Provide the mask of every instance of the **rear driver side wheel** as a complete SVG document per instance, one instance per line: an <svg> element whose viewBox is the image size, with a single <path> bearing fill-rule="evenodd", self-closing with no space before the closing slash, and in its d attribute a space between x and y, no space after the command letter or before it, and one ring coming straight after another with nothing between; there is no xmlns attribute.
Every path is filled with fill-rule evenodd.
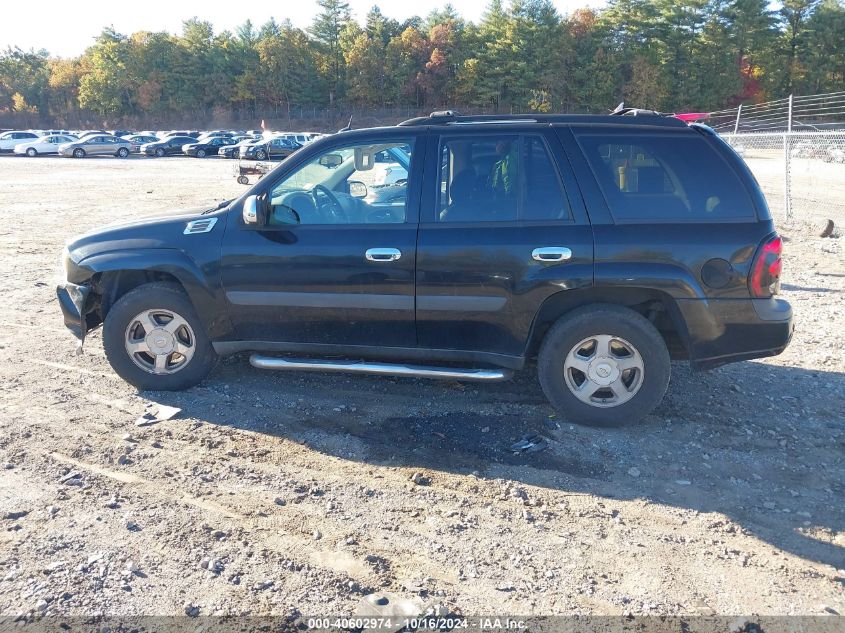
<svg viewBox="0 0 845 633"><path fill-rule="evenodd" d="M107 358L112 367L119 376L141 390L180 390L189 388L201 382L213 368L217 357L189 298L177 284L158 282L143 285L127 293L114 304L107 314L103 331L103 343Z"/></svg>
<svg viewBox="0 0 845 633"><path fill-rule="evenodd" d="M83 158L87 155L86 154L85 150L81 148L77 148L73 150L73 157L78 158Z"/></svg>
<svg viewBox="0 0 845 633"><path fill-rule="evenodd" d="M668 386L671 368L668 350L661 335L648 319L625 306L598 304L577 309L561 318L550 328L543 341L538 359L538 374L544 393L561 415L579 423L600 426L620 426L635 423L648 414L661 402Z"/></svg>
<svg viewBox="0 0 845 633"><path fill-rule="evenodd" d="M31 157L35 157L38 153L36 149L32 147L28 148L27 147L26 154L27 156Z"/></svg>
<svg viewBox="0 0 845 633"><path fill-rule="evenodd" d="M165 156L165 152L163 148L157 148L155 151L155 156L160 158Z"/></svg>
<svg viewBox="0 0 845 633"><path fill-rule="evenodd" d="M117 152L117 156L120 158L125 158L129 155L129 151L125 148L120 148Z"/></svg>

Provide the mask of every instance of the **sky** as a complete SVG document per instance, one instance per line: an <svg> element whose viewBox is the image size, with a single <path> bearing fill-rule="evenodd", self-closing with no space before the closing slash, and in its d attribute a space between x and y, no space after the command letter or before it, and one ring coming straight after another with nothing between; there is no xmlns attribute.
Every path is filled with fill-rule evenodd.
<svg viewBox="0 0 845 633"><path fill-rule="evenodd" d="M232 29L249 18L257 26L273 17L278 21L289 18L295 26L304 28L310 25L318 10L316 0L254 0L242 2L226 0L40 0L14 2L6 0L2 5L0 24L0 51L9 46L18 46L24 50L44 48L56 56L76 56L84 51L105 26L112 26L119 32L126 34L142 30L180 32L182 21L194 16L212 22L216 32ZM373 4L378 4L384 15L401 21L414 15L424 16L433 9L443 7L445 0L347 0L355 18L361 22ZM490 0L452 0L452 5L467 19L478 21ZM553 0L554 4L563 15L585 6L598 7L604 5L604 0Z"/></svg>

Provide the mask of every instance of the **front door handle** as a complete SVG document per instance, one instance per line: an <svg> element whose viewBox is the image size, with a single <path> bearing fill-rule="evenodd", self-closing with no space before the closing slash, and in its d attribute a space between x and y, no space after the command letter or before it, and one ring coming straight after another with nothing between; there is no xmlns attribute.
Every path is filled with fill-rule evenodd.
<svg viewBox="0 0 845 633"><path fill-rule="evenodd" d="M572 256L572 251L566 247L542 247L540 248L535 248L532 252L532 258L537 261L544 262L556 262L569 260Z"/></svg>
<svg viewBox="0 0 845 633"><path fill-rule="evenodd" d="M368 261L383 262L395 261L401 258L401 251L395 248L370 248L365 253L365 257Z"/></svg>

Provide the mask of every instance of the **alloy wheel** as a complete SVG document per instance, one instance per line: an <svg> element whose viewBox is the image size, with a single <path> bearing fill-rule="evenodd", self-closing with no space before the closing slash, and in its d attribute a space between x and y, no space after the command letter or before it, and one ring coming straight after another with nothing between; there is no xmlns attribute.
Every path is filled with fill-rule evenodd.
<svg viewBox="0 0 845 633"><path fill-rule="evenodd" d="M565 383L575 397L591 406L605 408L618 406L632 399L643 385L644 363L639 351L629 342L621 338L607 334L599 334L587 338L574 345L565 358L564 367Z"/></svg>
<svg viewBox="0 0 845 633"><path fill-rule="evenodd" d="M175 373L187 366L194 354L196 347L196 338L192 329L187 320L172 310L157 308L143 311L130 320L125 332L124 344L126 351L136 366L149 373L162 375Z"/></svg>

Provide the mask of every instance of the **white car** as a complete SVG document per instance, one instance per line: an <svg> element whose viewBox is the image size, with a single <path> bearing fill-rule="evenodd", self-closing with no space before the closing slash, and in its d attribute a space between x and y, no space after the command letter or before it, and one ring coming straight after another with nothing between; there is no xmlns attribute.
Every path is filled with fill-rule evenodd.
<svg viewBox="0 0 845 633"><path fill-rule="evenodd" d="M0 151L12 152L16 145L39 138L37 133L30 131L9 131L0 135Z"/></svg>
<svg viewBox="0 0 845 633"><path fill-rule="evenodd" d="M270 136L275 137L279 137L294 141L300 145L306 145L314 140L314 135L311 133L299 133L284 132L280 133L270 133ZM265 133L264 137L268 139L268 134Z"/></svg>
<svg viewBox="0 0 845 633"><path fill-rule="evenodd" d="M60 145L78 140L76 136L68 134L66 135L51 135L45 136L16 145L13 150L15 154L24 155L34 157L40 154L58 154Z"/></svg>
<svg viewBox="0 0 845 633"><path fill-rule="evenodd" d="M407 181L408 177L408 171L397 162L391 163L376 163L374 166L374 174L373 185L387 185L399 183L401 181Z"/></svg>

